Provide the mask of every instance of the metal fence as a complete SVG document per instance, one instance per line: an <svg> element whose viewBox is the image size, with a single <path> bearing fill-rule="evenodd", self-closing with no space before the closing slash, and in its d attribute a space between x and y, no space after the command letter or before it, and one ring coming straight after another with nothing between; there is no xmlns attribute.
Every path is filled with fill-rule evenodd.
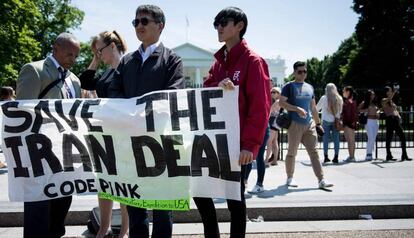
<svg viewBox="0 0 414 238"><path fill-rule="evenodd" d="M406 144L407 148L414 148L414 111L405 111L400 113L402 120L402 127L403 127L406 139ZM385 120L380 118L379 123L379 129L378 134L376 140L376 148L375 150L376 156L374 157L378 158L378 149L386 148L386 133ZM356 149L366 149L367 135L365 129L362 127L355 131ZM279 137L280 159L284 160L284 153L287 153L283 150L288 150L288 145L287 130L283 129L280 132ZM391 144L391 148L400 148L400 139L394 132L394 135ZM348 145L346 141L342 130L340 133L340 149L347 149ZM323 146L322 139L320 136L318 139L319 142L317 148L322 150ZM299 149L305 149L302 143L299 147ZM329 143L329 148L333 148L333 143Z"/></svg>

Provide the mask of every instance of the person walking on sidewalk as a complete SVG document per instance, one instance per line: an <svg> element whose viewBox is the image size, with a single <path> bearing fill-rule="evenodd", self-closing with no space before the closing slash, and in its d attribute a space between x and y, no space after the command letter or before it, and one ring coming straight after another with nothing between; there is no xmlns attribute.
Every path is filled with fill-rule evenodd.
<svg viewBox="0 0 414 238"><path fill-rule="evenodd" d="M327 83L325 90L325 94L320 99L317 104L317 108L318 112L322 110L322 125L324 130L323 141L324 163L330 162L328 155L329 144L331 135L332 132L334 147L334 156L332 162L336 164L338 163L339 148L340 138L340 134L339 130L335 127L335 121L340 119L343 103L342 97L339 94L336 87L334 83Z"/></svg>
<svg viewBox="0 0 414 238"><path fill-rule="evenodd" d="M386 96L381 102L382 108L386 116L386 149L387 153L386 160L389 161L393 161L395 160L392 155L391 150L391 141L393 137L395 131L399 137L401 141L401 145L402 153L401 161L411 161L412 159L408 157L406 149L406 140L404 132L401 126L401 117L397 109L397 105L393 102L393 98L397 92L397 90L393 90L393 88L386 86L385 88Z"/></svg>
<svg viewBox="0 0 414 238"><path fill-rule="evenodd" d="M255 159L262 144L269 117L270 105L271 100L270 95L269 74L268 67L265 60L251 50L243 37L247 28L247 16L241 9L234 7L229 7L220 11L214 19L214 26L217 31L219 42L224 42L225 44L215 55L216 60L210 70L207 78L204 83L204 87L221 87L227 90L233 89L235 85L239 85L239 110L240 132L240 146L239 165L241 165L241 201L227 199L227 203L231 216L230 237L239 238L245 237L246 229L246 204L244 194L245 187L244 180L245 167ZM197 207L203 222L205 237L212 238L219 238L220 236L215 207L212 198L193 197L194 201Z"/></svg>
<svg viewBox="0 0 414 238"><path fill-rule="evenodd" d="M285 166L287 175L286 186L296 187L298 186L294 180L295 160L300 142L304 145L309 155L313 170L318 180L318 187L323 189L334 185L325 180L317 149L317 130L324 131L320 123L320 119L317 111L313 86L305 82L307 74L307 67L305 62L299 61L293 64L294 74L294 81L288 83L283 87L280 100L280 106L288 110L292 121L288 130L288 152L286 156Z"/></svg>
<svg viewBox="0 0 414 238"><path fill-rule="evenodd" d="M352 86L346 86L343 90L344 103L343 104L342 115L341 115L344 127L344 135L348 145L348 150L349 154L348 158L343 161L347 162L356 162L355 155L355 131L357 128L358 115L357 112L357 104L355 99L355 94L354 90Z"/></svg>
<svg viewBox="0 0 414 238"><path fill-rule="evenodd" d="M358 107L359 111L363 113L367 116L367 122L365 126L366 133L368 138L366 150L366 154L365 161L373 161L373 151L375 146L376 138L378 133L379 125L378 118L379 120L379 109L376 104L375 100L376 100L375 92L370 89L365 92L364 100Z"/></svg>

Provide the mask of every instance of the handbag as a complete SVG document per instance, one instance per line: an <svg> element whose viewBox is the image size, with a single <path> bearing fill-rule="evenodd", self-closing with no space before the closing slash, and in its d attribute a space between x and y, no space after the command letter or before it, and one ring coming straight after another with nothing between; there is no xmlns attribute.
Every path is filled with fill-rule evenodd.
<svg viewBox="0 0 414 238"><path fill-rule="evenodd" d="M276 122L279 127L286 129L288 129L291 123L291 119L290 114L286 111L282 109L281 110L277 118L276 117Z"/></svg>
<svg viewBox="0 0 414 238"><path fill-rule="evenodd" d="M338 118L335 118L334 125L337 130L340 131L344 129L344 126L342 120Z"/></svg>
<svg viewBox="0 0 414 238"><path fill-rule="evenodd" d="M284 129L288 129L290 126L292 120L290 115L288 111L287 111L282 108L280 108L279 114L276 119L276 122L279 127ZM290 83L285 86L288 87L289 87L289 93L287 101L289 104L292 97L293 92L293 87Z"/></svg>
<svg viewBox="0 0 414 238"><path fill-rule="evenodd" d="M367 123L368 118L367 116L364 112L360 112L362 113L359 113L358 118L359 123L362 125L368 124Z"/></svg>

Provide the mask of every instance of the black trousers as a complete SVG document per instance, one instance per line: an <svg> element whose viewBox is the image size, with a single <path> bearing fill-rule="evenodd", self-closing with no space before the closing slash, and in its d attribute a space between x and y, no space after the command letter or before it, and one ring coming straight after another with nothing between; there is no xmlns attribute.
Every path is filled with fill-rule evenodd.
<svg viewBox="0 0 414 238"><path fill-rule="evenodd" d="M149 228L149 222L148 213L147 209L140 208L129 206L127 206L129 221L129 237L134 238L148 238L150 233ZM153 210L153 221L152 236L150 237L157 238L172 238L172 228L173 224L172 215L172 211L164 210Z"/></svg>
<svg viewBox="0 0 414 238"><path fill-rule="evenodd" d="M39 238L37 237L53 238L62 237L65 233L65 227L64 222L72 201L72 196L67 196L69 197L64 197L45 201L33 202L24 202L24 238Z"/></svg>
<svg viewBox="0 0 414 238"><path fill-rule="evenodd" d="M392 157L391 148L391 142L395 131L398 136L399 136L401 143L402 153L402 157L407 156L406 147L406 140L404 132L401 126L400 119L396 116L387 116L386 119L386 147L387 157Z"/></svg>
<svg viewBox="0 0 414 238"><path fill-rule="evenodd" d="M233 200L227 200L227 204L231 215L231 219L230 238L244 238L246 231L246 204L244 195L245 189L244 181L244 177L246 166L242 166L241 173L241 201ZM203 222L204 230L204 236L207 238L219 238L220 235L215 206L212 198L208 198L194 197L193 199L197 207Z"/></svg>

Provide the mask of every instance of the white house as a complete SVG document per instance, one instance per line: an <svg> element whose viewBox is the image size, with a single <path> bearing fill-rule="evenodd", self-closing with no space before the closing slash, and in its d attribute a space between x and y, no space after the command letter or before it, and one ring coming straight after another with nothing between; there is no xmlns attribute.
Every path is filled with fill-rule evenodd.
<svg viewBox="0 0 414 238"><path fill-rule="evenodd" d="M184 69L184 74L186 81L186 87L201 87L203 80L208 74L210 68L214 61L214 52L202 48L187 42L172 49L182 58ZM283 83L285 76L285 61L279 57L275 59L265 59L268 65L270 77L273 79L274 85L281 86Z"/></svg>

